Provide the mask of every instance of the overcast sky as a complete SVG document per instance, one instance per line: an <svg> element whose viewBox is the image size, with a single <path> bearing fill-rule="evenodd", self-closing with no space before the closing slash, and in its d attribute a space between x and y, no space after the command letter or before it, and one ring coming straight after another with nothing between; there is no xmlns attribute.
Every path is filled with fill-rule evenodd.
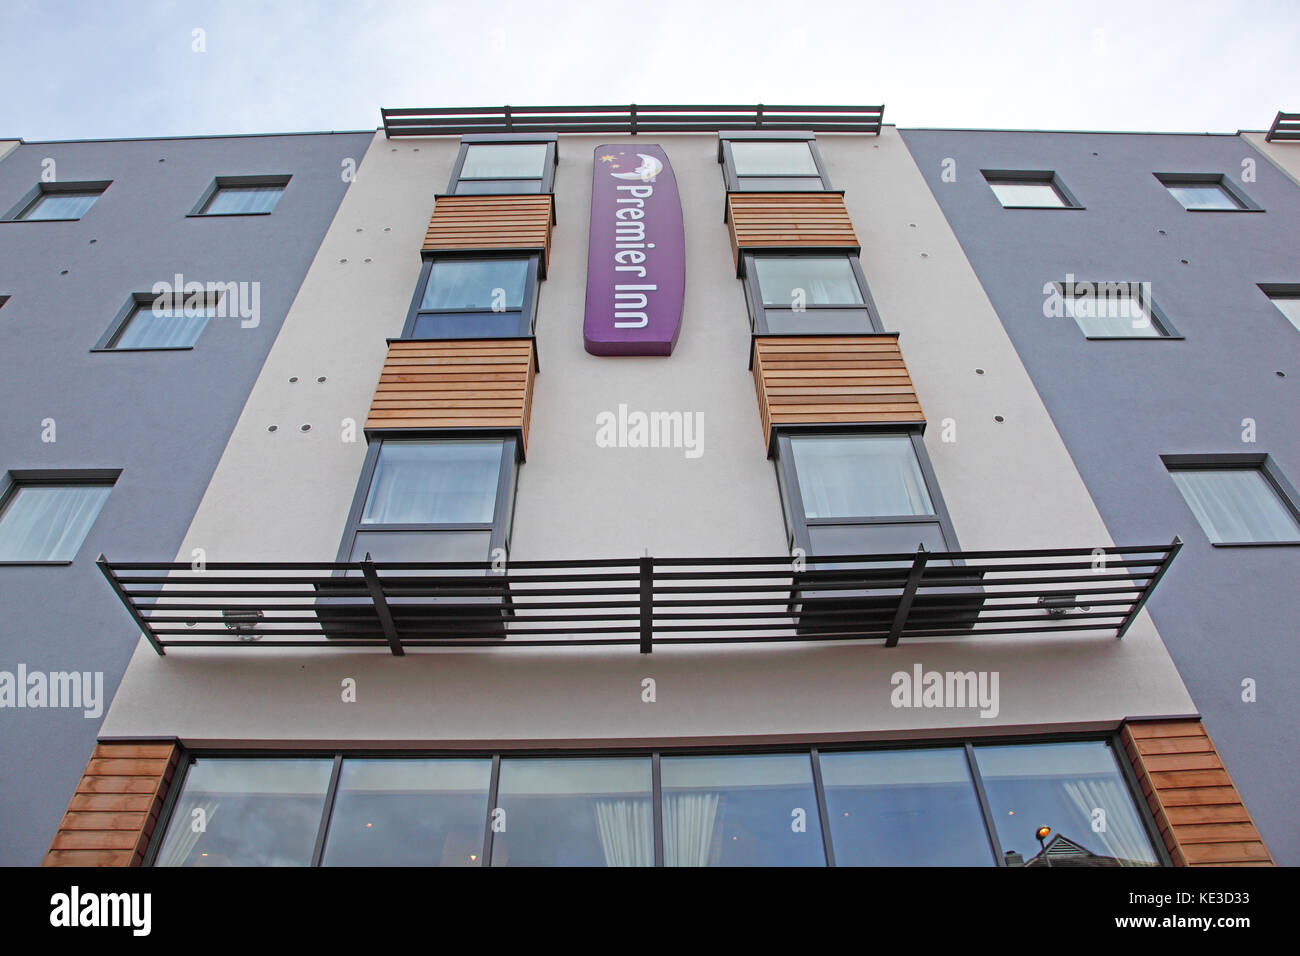
<svg viewBox="0 0 1300 956"><path fill-rule="evenodd" d="M1249 3L1127 0L1089 2L927 3L923 0L787 2L510 0L359 0L207 2L152 0L0 0L0 35L6 42L0 61L0 135L31 140L375 128L381 106L754 103L886 106L885 121L903 126L1235 132L1268 127L1278 109L1300 112L1300 0L1253 0Z"/></svg>

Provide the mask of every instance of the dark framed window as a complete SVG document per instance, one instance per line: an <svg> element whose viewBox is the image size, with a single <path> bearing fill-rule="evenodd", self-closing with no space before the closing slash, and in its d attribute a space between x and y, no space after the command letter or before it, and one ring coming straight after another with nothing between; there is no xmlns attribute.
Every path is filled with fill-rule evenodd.
<svg viewBox="0 0 1300 956"><path fill-rule="evenodd" d="M530 336L533 332L536 315L539 272L539 255L501 256L438 256L426 258L402 334L403 339L438 339Z"/></svg>
<svg viewBox="0 0 1300 956"><path fill-rule="evenodd" d="M80 182L59 182L41 183L28 192L18 204L12 208L4 218L8 221L73 221L81 219L104 191L111 185L111 181L84 181Z"/></svg>
<svg viewBox="0 0 1300 956"><path fill-rule="evenodd" d="M1259 287L1270 300L1273 305L1287 318L1296 329L1300 332L1300 284L1260 284Z"/></svg>
<svg viewBox="0 0 1300 956"><path fill-rule="evenodd" d="M517 135L499 134L463 135L447 192L454 195L550 193L553 189L554 172L558 159L556 134Z"/></svg>
<svg viewBox="0 0 1300 956"><path fill-rule="evenodd" d="M91 351L132 351L185 350L193 348L209 321L218 315L221 298L219 294L197 294L182 296L136 293L131 296Z"/></svg>
<svg viewBox="0 0 1300 956"><path fill-rule="evenodd" d="M807 429L785 428L778 430L776 464L790 544L809 555L892 553L913 553L921 547L928 551L957 551L957 539L946 512L919 430Z"/></svg>
<svg viewBox="0 0 1300 956"><path fill-rule="evenodd" d="M744 257L744 285L753 331L760 334L854 333L884 331L858 257L850 254L782 254L748 253Z"/></svg>
<svg viewBox="0 0 1300 956"><path fill-rule="evenodd" d="M261 176L217 176L204 192L189 215L194 216L230 216L269 215L273 211L291 178L288 174Z"/></svg>
<svg viewBox="0 0 1300 956"><path fill-rule="evenodd" d="M1145 803L1134 798L1135 783L1118 755L1116 738L1093 734L1055 737L752 749L534 753L188 753L182 760L145 862L154 866L286 865L545 866L1048 866L1168 865ZM1051 838L1037 839L1044 825Z"/></svg>
<svg viewBox="0 0 1300 956"><path fill-rule="evenodd" d="M1188 212L1260 212L1264 210L1253 202L1238 185L1225 175L1209 173L1154 173L1155 177L1166 189Z"/></svg>
<svg viewBox="0 0 1300 956"><path fill-rule="evenodd" d="M1067 188L1054 171L1036 170L998 170L986 169L981 171L992 191L1004 208L1043 209L1080 209L1084 208Z"/></svg>
<svg viewBox="0 0 1300 956"><path fill-rule="evenodd" d="M1225 454L1221 455L1161 455L1175 485L1210 541L1216 546L1276 545L1300 545L1300 496L1267 454Z"/></svg>
<svg viewBox="0 0 1300 956"><path fill-rule="evenodd" d="M725 185L728 191L828 191L832 188L814 137L811 133L724 132L719 134L719 159L723 167Z"/></svg>
<svg viewBox="0 0 1300 956"><path fill-rule="evenodd" d="M1159 307L1151 294L1150 283L1122 281L1075 281L1056 283L1065 314L1073 319L1086 338L1099 340L1141 338L1168 339L1183 339L1165 313Z"/></svg>
<svg viewBox="0 0 1300 956"><path fill-rule="evenodd" d="M89 469L73 471L9 471L0 481L0 564L69 564L74 560L120 474L118 470Z"/></svg>
<svg viewBox="0 0 1300 956"><path fill-rule="evenodd" d="M494 553L508 554L517 473L518 439L498 436L453 436L437 432L395 435L390 433L372 437L338 558L341 562L362 560L368 552L375 561L450 561L487 562Z"/></svg>

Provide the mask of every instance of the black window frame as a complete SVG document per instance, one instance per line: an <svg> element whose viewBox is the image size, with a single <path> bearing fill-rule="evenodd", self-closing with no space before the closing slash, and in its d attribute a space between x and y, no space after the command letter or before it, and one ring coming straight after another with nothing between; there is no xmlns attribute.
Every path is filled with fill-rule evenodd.
<svg viewBox="0 0 1300 956"><path fill-rule="evenodd" d="M1300 326L1281 310L1277 303L1279 299L1300 301L1300 283L1260 283L1256 285L1268 299L1272 308L1281 315L1293 328L1300 332ZM3 305L3 297L0 297L0 305Z"/></svg>
<svg viewBox="0 0 1300 956"><path fill-rule="evenodd" d="M194 344L181 346L136 346L121 348L115 344L142 308L152 306L158 296L151 293L136 292L131 294L92 348L90 352L108 352L119 353L164 351L162 352L190 351L197 347L199 341L210 323L211 319L206 322ZM205 293L206 307L219 309L222 298L221 293ZM190 297L183 294L170 296L174 301L178 299L183 300Z"/></svg>
<svg viewBox="0 0 1300 956"><path fill-rule="evenodd" d="M351 562L358 532L428 532L489 531L488 547L481 561L488 562L498 552L508 557L512 533L519 469L522 459L519 434L510 430L468 429L391 429L377 430L367 435L367 452L351 505L336 560L339 564ZM478 440L502 441L502 445L492 522L420 523L374 524L361 521L384 442L454 442Z"/></svg>
<svg viewBox="0 0 1300 956"><path fill-rule="evenodd" d="M873 297L858 254L833 250L804 250L798 251L759 250L742 252L743 275L742 280L752 333L756 335L802 335L831 334L812 331L772 332L767 312L793 313L792 308L764 304L754 260L762 258L847 258L863 300L863 304L841 305L808 305L804 312L867 311L869 327L861 330L844 329L842 334L859 334L882 333L886 331Z"/></svg>
<svg viewBox="0 0 1300 956"><path fill-rule="evenodd" d="M1148 300L1143 300L1139 296L1139 303L1147 306L1152 326L1159 334L1152 336L1126 335L1088 335L1073 316L1066 312L1063 317L1070 319L1076 331L1087 341L1183 341L1186 337L1180 333L1152 295ZM1096 280L1075 278L1072 283L1062 280L1055 281L1054 285L1062 299L1063 309L1065 300L1074 296L1067 289L1073 285L1089 284L1095 287L1108 286L1124 286L1142 288L1142 281L1122 280Z"/></svg>
<svg viewBox="0 0 1300 956"><path fill-rule="evenodd" d="M242 212L209 212L205 211L212 201L222 189L243 187L280 186L280 195L275 202L277 208L292 178L292 174L267 174L261 175L217 176L207 186L196 203L187 214L187 218L215 218L257 216L271 216L275 210Z"/></svg>
<svg viewBox="0 0 1300 956"><path fill-rule="evenodd" d="M80 221L94 208L98 200L112 184L112 179L91 181L41 182L27 192L17 204L12 207L0 221L7 222L71 222ZM47 195L67 194L69 193L95 193L95 200L82 216L73 218L53 218L31 219L25 217Z"/></svg>
<svg viewBox="0 0 1300 956"><path fill-rule="evenodd" d="M741 131L719 131L718 160L722 167L725 189L729 192L781 192L781 189L769 186L758 189L744 188L741 176L737 173L731 147L733 142L806 142L809 148L822 185L821 191L834 191L816 140L815 134L811 132ZM807 174L786 174L773 176L753 177L768 179L778 178L801 179L812 178ZM816 192L819 190L798 189L791 192Z"/></svg>
<svg viewBox="0 0 1300 956"><path fill-rule="evenodd" d="M1255 203L1227 174L1218 173L1154 172L1153 175L1161 185L1166 195L1184 211L1192 213L1220 213L1265 212L1264 208ZM1239 208L1227 209L1193 209L1186 207L1169 189L1177 186L1218 186L1234 201L1239 204Z"/></svg>
<svg viewBox="0 0 1300 956"><path fill-rule="evenodd" d="M1057 172L1052 170L992 169L980 169L991 194L1003 209L1014 210L1082 210L1086 208L1066 186ZM1062 200L1063 205L1005 205L992 188L994 184L1045 184L1051 187Z"/></svg>
<svg viewBox="0 0 1300 956"><path fill-rule="evenodd" d="M537 133L533 134L467 134L462 136L457 156L454 162L446 195L544 195L553 194L555 174L558 164L558 135L554 133ZM469 147L477 145L523 145L527 144L545 144L547 148L541 177L517 177L465 180L469 182L516 182L527 183L536 182L540 185L537 191L488 193L457 193Z"/></svg>
<svg viewBox="0 0 1300 956"><path fill-rule="evenodd" d="M447 314L452 315L471 315L473 310L423 310L421 306L432 276L433 263L437 261L458 260L482 261L488 259L527 260L528 266L518 328L515 335L506 337L532 338L535 329L541 276L539 252L432 252L424 254L421 270L400 338L404 340L450 340L503 338L500 334L484 335L441 335L434 337L414 335L421 315ZM487 309L481 311L486 314L497 314Z"/></svg>
<svg viewBox="0 0 1300 956"><path fill-rule="evenodd" d="M1268 453L1206 453L1202 454L1161 454L1160 458L1170 476L1170 483L1179 500L1187 509L1201 533L1214 548L1300 547L1300 539L1273 541L1235 541L1220 542L1212 541L1171 476L1174 471L1196 471L1213 470L1258 472L1275 492L1284 508L1300 523L1300 495Z"/></svg>
<svg viewBox="0 0 1300 956"><path fill-rule="evenodd" d="M0 515L4 512L13 497L20 488L38 486L102 486L110 488L110 496L122 472L121 468L88 468L66 469L12 469L0 474ZM0 568L11 567L70 566L77 560L85 543L84 539L78 546L77 553L71 560L30 560L10 561L0 560ZM88 539L102 512L102 508L85 535Z"/></svg>

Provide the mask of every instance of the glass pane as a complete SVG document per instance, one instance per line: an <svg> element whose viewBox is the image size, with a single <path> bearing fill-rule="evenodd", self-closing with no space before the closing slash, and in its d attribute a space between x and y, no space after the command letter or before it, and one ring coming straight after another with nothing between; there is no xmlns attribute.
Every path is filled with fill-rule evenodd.
<svg viewBox="0 0 1300 956"><path fill-rule="evenodd" d="M801 191L822 191L826 188L820 178L798 177L738 177L738 188L743 191L765 191L778 192Z"/></svg>
<svg viewBox="0 0 1300 956"><path fill-rule="evenodd" d="M804 141L778 142L756 142L734 141L730 144L737 176L764 176L803 175L818 176L818 171L808 143Z"/></svg>
<svg viewBox="0 0 1300 956"><path fill-rule="evenodd" d="M871 517L933 514L934 510L910 438L903 435L816 437L791 438L791 444L806 517L811 518Z"/></svg>
<svg viewBox="0 0 1300 956"><path fill-rule="evenodd" d="M1242 207L1220 184L1175 185L1166 186L1170 192L1186 209L1193 210L1238 209Z"/></svg>
<svg viewBox="0 0 1300 956"><path fill-rule="evenodd" d="M504 814L493 833L492 866L651 866L654 862L653 838L651 762L648 757L621 758L534 758L502 759L497 804Z"/></svg>
<svg viewBox="0 0 1300 956"><path fill-rule="evenodd" d="M265 186L224 186L219 188L209 201L204 211L205 214L246 214L272 212L284 188L281 184Z"/></svg>
<svg viewBox="0 0 1300 956"><path fill-rule="evenodd" d="M529 259L478 259L474 260L440 259L432 263L429 279L421 305L421 310L487 310L500 311L522 308Z"/></svg>
<svg viewBox="0 0 1300 956"><path fill-rule="evenodd" d="M753 261L764 304L775 306L791 306L801 302L806 306L829 305L863 305L863 298L847 256L798 256L790 257L756 256Z"/></svg>
<svg viewBox="0 0 1300 956"><path fill-rule="evenodd" d="M454 190L454 194L461 195L535 194L541 192L541 179L514 179L512 180L461 180Z"/></svg>
<svg viewBox="0 0 1300 956"><path fill-rule="evenodd" d="M990 182L990 186L1001 203L1005 207L1065 207L1066 203L1063 198L1050 182L1016 182L1005 181L1001 182Z"/></svg>
<svg viewBox="0 0 1300 956"><path fill-rule="evenodd" d="M812 778L809 754L772 754L748 756L663 757L661 763L665 863L669 866L824 866L825 860L818 809Z"/></svg>
<svg viewBox="0 0 1300 956"><path fill-rule="evenodd" d="M1072 293L1068 290L1063 299L1066 314L1072 317L1085 335L1092 337L1161 337L1161 332L1153 319L1148 302L1144 300L1140 291L1134 292L1129 283L1095 283L1095 288L1087 294Z"/></svg>
<svg viewBox="0 0 1300 956"><path fill-rule="evenodd" d="M384 441L363 513L362 522L368 524L411 524L490 523L493 518L503 442L495 440L480 441Z"/></svg>
<svg viewBox="0 0 1300 956"><path fill-rule="evenodd" d="M0 516L0 561L72 561L111 491L108 485L77 486L65 485L20 485L10 497Z"/></svg>
<svg viewBox="0 0 1300 956"><path fill-rule="evenodd" d="M155 866L309 866L312 858L333 763L331 759L197 758L186 776L184 788L174 807L168 829L155 861Z"/></svg>
<svg viewBox="0 0 1300 956"><path fill-rule="evenodd" d="M1134 866L1159 865L1125 781L1107 744L1100 741L1070 743L975 747L977 762L1003 851L1010 865L1048 866ZM1051 832L1041 844L1035 834L1040 827L1049 827Z"/></svg>
<svg viewBox="0 0 1300 956"><path fill-rule="evenodd" d="M820 760L836 864L856 866L987 866L995 863L964 750L947 748L822 754Z"/></svg>
<svg viewBox="0 0 1300 956"><path fill-rule="evenodd" d="M815 333L859 334L874 332L869 312L864 308L825 308L813 307L800 311L787 308L775 308L767 306L764 313L768 332L775 334L804 335Z"/></svg>
<svg viewBox="0 0 1300 956"><path fill-rule="evenodd" d="M469 145L459 178L466 179L541 178L544 174L547 143L531 144L507 144Z"/></svg>
<svg viewBox="0 0 1300 956"><path fill-rule="evenodd" d="M491 771L491 759L344 759L321 865L331 866L482 866L482 851L488 816L488 793Z"/></svg>
<svg viewBox="0 0 1300 956"><path fill-rule="evenodd" d="M1271 302L1289 319L1293 326L1300 330L1300 297L1272 297Z"/></svg>
<svg viewBox="0 0 1300 956"><path fill-rule="evenodd" d="M27 220L45 220L78 219L91 207L99 196L99 192L49 192L42 195L20 218Z"/></svg>
<svg viewBox="0 0 1300 956"><path fill-rule="evenodd" d="M523 328L521 310L516 309L503 312L434 312L417 314L411 335L412 339L436 339L510 337L528 333L529 329Z"/></svg>
<svg viewBox="0 0 1300 956"><path fill-rule="evenodd" d="M1172 478L1210 540L1216 542L1300 541L1300 524L1263 473L1254 467L1220 469L1190 470L1179 469L1171 472Z"/></svg>
<svg viewBox="0 0 1300 956"><path fill-rule="evenodd" d="M140 305L110 346L118 349L141 348L179 348L193 346L210 318L216 317L216 305L184 306L177 308Z"/></svg>

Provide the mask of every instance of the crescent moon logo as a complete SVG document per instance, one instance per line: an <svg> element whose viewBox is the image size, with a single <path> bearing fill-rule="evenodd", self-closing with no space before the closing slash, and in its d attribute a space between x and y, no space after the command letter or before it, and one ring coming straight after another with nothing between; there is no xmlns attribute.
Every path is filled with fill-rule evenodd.
<svg viewBox="0 0 1300 956"><path fill-rule="evenodd" d="M663 168L663 164L655 157L644 154L637 154L642 164L634 171L623 173L611 173L611 177L625 180L639 180L652 183Z"/></svg>

